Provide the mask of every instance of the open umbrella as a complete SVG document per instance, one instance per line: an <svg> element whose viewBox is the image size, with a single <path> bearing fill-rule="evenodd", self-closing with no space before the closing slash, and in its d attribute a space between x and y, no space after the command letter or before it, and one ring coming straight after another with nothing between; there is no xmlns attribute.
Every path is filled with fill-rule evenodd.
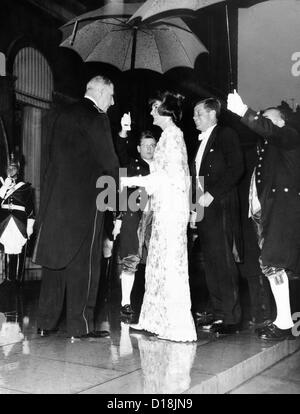
<svg viewBox="0 0 300 414"><path fill-rule="evenodd" d="M133 21L139 19L142 21L156 19L164 17L168 17L176 15L188 15L194 12L209 6L212 6L218 3L226 3L234 5L240 8L249 7L255 4L260 3L267 0L198 0L146 0L131 17L129 21Z"/></svg>
<svg viewBox="0 0 300 414"><path fill-rule="evenodd" d="M228 49L229 71L230 89L233 90L232 61L231 53L230 30L228 11L228 3L240 8L248 7L267 0L191 0L146 0L130 18L129 22L149 22L166 17L182 16L191 15L196 11L220 3L224 3L226 16L227 38Z"/></svg>
<svg viewBox="0 0 300 414"><path fill-rule="evenodd" d="M191 13L197 11L206 7L214 5L218 3L225 3L225 0L152 0L147 0L132 16L128 22L137 22L137 21L146 23L146 21L150 22L163 16L186 15L187 13ZM231 54L230 33L228 11L227 4L225 4L226 15L227 35L228 49L229 69L230 89L233 89L232 62Z"/></svg>
<svg viewBox="0 0 300 414"><path fill-rule="evenodd" d="M174 13L182 15L192 11L196 11L209 6L213 5L217 3L224 2L225 0L166 0L147 0L132 16L129 21L133 21L138 18L142 21L149 19L162 17L165 15L170 15L171 11L173 16Z"/></svg>
<svg viewBox="0 0 300 414"><path fill-rule="evenodd" d="M98 61L111 64L123 71L136 68L153 70L160 73L164 73L174 67L183 66L193 68L195 61L199 54L207 51L205 46L179 17L156 21L150 24L146 23L137 24L129 21L129 17L138 9L140 3L127 4L111 3L105 6L93 11L77 17L61 27L63 34L63 40L60 46L67 47L77 52L85 62Z"/></svg>

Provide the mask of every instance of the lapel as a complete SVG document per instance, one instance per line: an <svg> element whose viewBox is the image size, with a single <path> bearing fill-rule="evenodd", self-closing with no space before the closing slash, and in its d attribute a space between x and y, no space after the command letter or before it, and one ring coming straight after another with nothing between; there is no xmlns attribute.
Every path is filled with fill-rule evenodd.
<svg viewBox="0 0 300 414"><path fill-rule="evenodd" d="M196 160L196 157L200 147L201 143L202 142L198 140L198 143L196 151L195 150L194 156L192 160L192 164L194 165Z"/></svg>
<svg viewBox="0 0 300 414"><path fill-rule="evenodd" d="M202 160L200 171L202 169L205 158L208 153L211 149L215 141L219 127L220 126L216 125L211 134L209 138L203 155ZM195 167L196 157L201 144L201 141L199 141L195 154L192 161L192 165L191 167L193 170L194 174L196 174L196 165Z"/></svg>
<svg viewBox="0 0 300 414"><path fill-rule="evenodd" d="M203 166L203 162L204 162L207 155L210 151L215 141L217 134L219 128L217 124L216 126L213 130L208 140L203 156L202 160L201 167Z"/></svg>

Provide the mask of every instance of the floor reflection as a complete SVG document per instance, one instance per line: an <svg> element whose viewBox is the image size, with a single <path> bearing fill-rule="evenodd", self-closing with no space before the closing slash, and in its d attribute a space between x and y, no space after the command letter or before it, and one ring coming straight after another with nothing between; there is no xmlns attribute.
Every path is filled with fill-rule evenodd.
<svg viewBox="0 0 300 414"><path fill-rule="evenodd" d="M139 334L134 334L137 338L141 361L141 366L143 374L143 392L149 394L159 393L166 394L173 394L183 392L189 388L191 380L190 373L194 361L197 345L196 343L178 343L165 340L161 340L151 336L147 337Z"/></svg>
<svg viewBox="0 0 300 414"><path fill-rule="evenodd" d="M7 283L0 283L0 394L11 393L33 393L37 394L50 393L72 394L81 393L106 394L180 394L207 380L207 375L215 375L239 364L243 367L240 373L234 367L233 382L238 374L244 378L244 360L252 360L257 355L261 355L262 361L255 360L255 365L263 364L266 358L265 353L271 345L258 343L255 335L247 331L235 336L215 338L202 332L197 343L180 343L163 340L131 331L129 325L120 318L121 291L119 279L115 271L107 283L102 283L99 295L99 303L97 307L95 325L97 330L107 330L111 335L104 338L81 339L73 343L67 336L64 315L59 326L59 331L48 337L42 337L37 334L37 313L40 282L34 281L25 283L20 287ZM215 391L216 382L212 381L205 385L202 392ZM135 303L141 303L141 290L136 289ZM224 381L228 382L228 376L223 374ZM252 361L249 367L253 373ZM227 382L222 388L228 389Z"/></svg>
<svg viewBox="0 0 300 414"><path fill-rule="evenodd" d="M22 350L23 354L29 354L30 352L29 346L29 342L22 331L22 327L18 321L18 316L16 312L10 312L6 313L0 313L0 345L3 353L5 357L8 357L15 345L16 344L22 341Z"/></svg>

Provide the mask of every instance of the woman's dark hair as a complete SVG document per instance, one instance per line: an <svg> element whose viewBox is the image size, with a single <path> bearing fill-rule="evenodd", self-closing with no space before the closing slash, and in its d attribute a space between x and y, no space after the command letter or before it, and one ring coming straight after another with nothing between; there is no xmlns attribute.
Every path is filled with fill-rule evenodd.
<svg viewBox="0 0 300 414"><path fill-rule="evenodd" d="M161 103L157 109L158 113L162 116L169 116L172 118L173 122L177 123L181 120L182 114L182 104L184 97L178 93L167 91L158 93L157 97L152 99L149 101L150 105L151 105L157 101L160 101Z"/></svg>

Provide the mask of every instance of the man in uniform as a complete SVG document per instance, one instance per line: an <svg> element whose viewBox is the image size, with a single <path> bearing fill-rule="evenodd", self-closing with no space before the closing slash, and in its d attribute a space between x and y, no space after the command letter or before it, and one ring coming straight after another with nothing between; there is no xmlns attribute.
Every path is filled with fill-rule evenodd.
<svg viewBox="0 0 300 414"><path fill-rule="evenodd" d="M138 189L134 188L128 190L128 197L127 210L122 212L116 222L115 235L120 230L120 248L119 252L121 267L121 289L122 293L121 306L121 316L126 317L132 317L134 313L131 304L130 297L134 282L135 274L140 262L145 263L147 254L147 248L150 238L152 217L152 213L149 208L149 203L142 205L143 201L148 200L145 189ZM122 168L127 168L127 176L142 176L150 174L150 166L156 145L156 139L150 131L144 131L141 135L137 149L139 156L132 158L129 156L127 134L126 129L122 124L122 130L117 138L116 148ZM137 191L139 193L136 198L131 196ZM122 119L121 124L128 121L126 117ZM131 206L131 202L136 205Z"/></svg>
<svg viewBox="0 0 300 414"><path fill-rule="evenodd" d="M288 271L299 273L300 263L300 137L298 132L287 124L284 114L277 108L273 107L265 110L260 115L246 106L236 91L228 95L228 109L241 117L241 121L251 129L262 137L259 147L258 163L254 170L250 186L249 201L249 212L256 226L259 246L261 250L260 263L262 271L268 278L276 304L277 314L276 319L257 331L260 338L266 340L279 340L291 338L291 329L293 325L290 303Z"/></svg>

